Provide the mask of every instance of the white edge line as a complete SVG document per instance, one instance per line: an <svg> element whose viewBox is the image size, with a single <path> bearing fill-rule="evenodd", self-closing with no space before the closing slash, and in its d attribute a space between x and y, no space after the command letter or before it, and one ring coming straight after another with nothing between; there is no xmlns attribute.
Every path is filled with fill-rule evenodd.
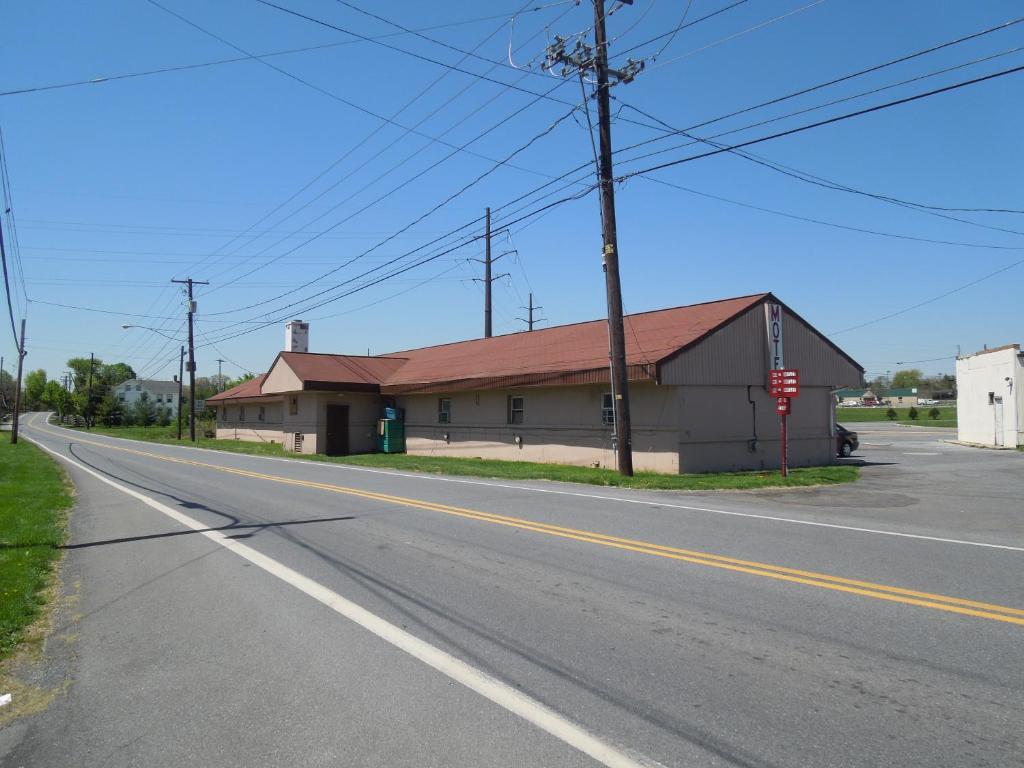
<svg viewBox="0 0 1024 768"><path fill-rule="evenodd" d="M754 513L733 511L679 504L658 500L634 499L589 493L506 484L491 481L446 477L423 473L408 473L392 470L384 470L339 463L314 461L228 452L189 446L150 442L104 435L96 435L145 445L207 451L212 453L257 458L267 460L330 468L415 479L492 487L529 492L568 496L628 504L660 507L807 526L875 535L880 535L950 544L962 545L1024 553L1024 547L942 537L805 520Z"/></svg>
<svg viewBox="0 0 1024 768"><path fill-rule="evenodd" d="M33 439L26 436L28 440L52 455L199 533L297 589L390 644L546 732L609 768L653 768L661 765L648 758L636 755L631 756L602 740L545 705L385 620L312 579L218 531L211 531L208 526L160 502L122 485Z"/></svg>

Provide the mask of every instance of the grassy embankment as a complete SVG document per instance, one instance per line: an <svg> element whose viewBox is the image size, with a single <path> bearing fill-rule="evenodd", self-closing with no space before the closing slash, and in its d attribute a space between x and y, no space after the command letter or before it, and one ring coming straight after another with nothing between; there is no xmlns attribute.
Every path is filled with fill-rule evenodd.
<svg viewBox="0 0 1024 768"><path fill-rule="evenodd" d="M894 421L900 424L929 427L957 427L957 410L955 406L939 407L940 415L938 419L933 419L927 414L933 406L917 406L919 416L916 421L909 418L909 407L893 408L897 413L897 417ZM836 407L836 420L848 427L848 423L869 422L890 422L886 414L889 409L885 407L862 407L848 408Z"/></svg>
<svg viewBox="0 0 1024 768"><path fill-rule="evenodd" d="M0 442L0 659L10 655L25 635L26 630L47 602L47 589L66 534L66 511L72 504L71 488L59 466L41 450L24 441L11 446L8 433L4 433Z"/></svg>
<svg viewBox="0 0 1024 768"><path fill-rule="evenodd" d="M831 466L792 469L788 478L782 479L777 471L672 475L638 471L632 479L623 477L613 470L563 465L464 458L421 456L401 454L362 454L340 457L286 453L279 444L202 438L197 441L199 447L249 454L287 457L368 467L441 474L523 480L534 479L657 490L677 490L748 489L836 484L855 481L859 476L859 468L855 466ZM163 443L176 443L176 428L142 427L97 428L92 431L114 436Z"/></svg>

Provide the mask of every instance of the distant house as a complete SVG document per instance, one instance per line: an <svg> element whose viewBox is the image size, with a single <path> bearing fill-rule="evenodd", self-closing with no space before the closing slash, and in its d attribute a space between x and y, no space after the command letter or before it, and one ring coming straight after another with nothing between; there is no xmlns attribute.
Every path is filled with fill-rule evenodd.
<svg viewBox="0 0 1024 768"><path fill-rule="evenodd" d="M837 404L841 407L850 407L868 405L875 405L877 402L877 397L871 389L857 389L845 388L835 392Z"/></svg>
<svg viewBox="0 0 1024 768"><path fill-rule="evenodd" d="M995 447L1012 447L1024 444L1024 357L1017 343L960 357L956 362L958 437L962 441Z"/></svg>
<svg viewBox="0 0 1024 768"><path fill-rule="evenodd" d="M158 415L163 411L170 418L176 418L178 410L178 383L174 381L131 379L118 384L112 391L125 409L132 408L139 399L145 394L148 401L153 403Z"/></svg>
<svg viewBox="0 0 1024 768"><path fill-rule="evenodd" d="M916 407L919 403L918 388L907 388L891 389L883 391L881 397L882 401L893 407Z"/></svg>
<svg viewBox="0 0 1024 768"><path fill-rule="evenodd" d="M289 342L264 375L206 400L217 411L217 437L279 442L289 451L334 455L377 450L390 411L403 423L406 450L411 454L474 457L615 467L613 431L616 398L609 385L608 326L604 319L374 356L311 353ZM833 391L863 381L862 367L772 295L762 294L630 315L624 321L631 404L634 465L639 471L698 472L778 467L781 437L775 399L768 394L769 328L783 328L785 366L799 369L802 389L789 418L790 461L793 466L829 464L835 456ZM770 308L781 309L784 320L769 320Z"/></svg>

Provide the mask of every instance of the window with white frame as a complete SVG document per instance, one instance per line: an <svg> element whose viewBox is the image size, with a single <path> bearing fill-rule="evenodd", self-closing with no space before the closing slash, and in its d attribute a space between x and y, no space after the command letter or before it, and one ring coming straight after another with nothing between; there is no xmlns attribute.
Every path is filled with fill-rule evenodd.
<svg viewBox="0 0 1024 768"><path fill-rule="evenodd" d="M438 398L438 424L447 424L451 423L451 402L450 398Z"/></svg>
<svg viewBox="0 0 1024 768"><path fill-rule="evenodd" d="M601 420L603 425L614 425L615 419L614 401L611 393L604 393L602 396Z"/></svg>
<svg viewBox="0 0 1024 768"><path fill-rule="evenodd" d="M507 424L520 424L524 423L524 396L515 396L509 395L507 399Z"/></svg>

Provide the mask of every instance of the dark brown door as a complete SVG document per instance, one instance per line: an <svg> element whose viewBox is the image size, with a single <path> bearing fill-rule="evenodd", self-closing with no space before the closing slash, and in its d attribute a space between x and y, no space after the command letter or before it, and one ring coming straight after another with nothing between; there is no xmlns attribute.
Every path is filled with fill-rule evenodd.
<svg viewBox="0 0 1024 768"><path fill-rule="evenodd" d="M349 407L345 405L326 405L326 439L325 454L330 455L347 455L349 451Z"/></svg>

